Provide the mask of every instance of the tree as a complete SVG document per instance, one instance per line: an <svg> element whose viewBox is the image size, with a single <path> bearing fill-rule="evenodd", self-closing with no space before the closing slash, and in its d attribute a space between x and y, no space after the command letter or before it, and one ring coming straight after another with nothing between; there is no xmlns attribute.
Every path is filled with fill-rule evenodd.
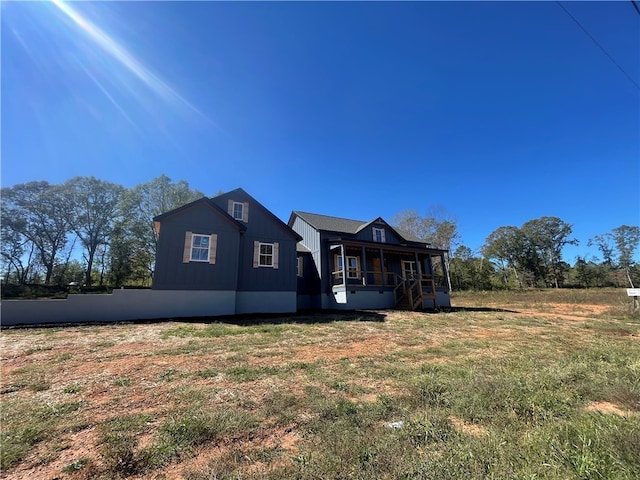
<svg viewBox="0 0 640 480"><path fill-rule="evenodd" d="M636 263L633 256L640 243L640 227L636 226L632 226L622 225L605 234L598 235L589 240L589 245L596 245L602 254L604 263L624 271L630 286L634 289L634 285L631 273L633 267Z"/></svg>
<svg viewBox="0 0 640 480"><path fill-rule="evenodd" d="M5 220L5 210L2 210L1 232L0 245L0 255L5 283L9 283L15 281L21 284L25 284L33 265L33 254L34 248L33 244L16 229L12 228L11 223Z"/></svg>
<svg viewBox="0 0 640 480"><path fill-rule="evenodd" d="M481 290L492 289L492 284L491 279L495 272L492 264L484 258L475 256L470 248L461 245L454 252L450 261L452 281L454 287L459 290L472 289Z"/></svg>
<svg viewBox="0 0 640 480"><path fill-rule="evenodd" d="M31 182L2 189L3 205L3 223L10 229L18 233L32 243L37 253L39 263L45 268L45 283L51 283L52 274L58 255L65 246L70 229L65 213L65 200L61 187L50 185L47 181Z"/></svg>
<svg viewBox="0 0 640 480"><path fill-rule="evenodd" d="M578 285L586 288L607 286L607 280L609 268L605 263L599 265L592 260L588 260L584 257L578 256L572 270Z"/></svg>
<svg viewBox="0 0 640 480"><path fill-rule="evenodd" d="M617 251L617 264L619 268L624 269L631 288L635 288L630 274L630 270L634 263L633 255L640 242L640 228L637 226L631 226L623 225L612 230L612 235Z"/></svg>
<svg viewBox="0 0 640 480"><path fill-rule="evenodd" d="M503 226L493 231L487 238L481 250L482 254L487 258L497 261L502 272L504 285L508 286L508 268L513 270L516 282L519 287L523 288L523 282L518 271L524 255L524 238L521 231L517 227L511 226Z"/></svg>
<svg viewBox="0 0 640 480"><path fill-rule="evenodd" d="M572 225L568 224L557 217L541 217L541 218L528 221L523 225L521 230L532 246L537 252L539 257L543 263L544 270L549 273L555 288L559 288L564 277L563 271L567 269L562 266L562 249L567 245L577 245L579 240L569 238L572 232Z"/></svg>
<svg viewBox="0 0 640 480"><path fill-rule="evenodd" d="M450 267L450 261L449 256L453 248L458 244L460 237L458 230L457 222L449 212L444 207L432 207L427 211L427 215L423 217L415 210L409 209L403 211L395 215L391 220L392 225L402 231L407 232L439 249L445 250L449 253L444 256L448 286L451 290Z"/></svg>
<svg viewBox="0 0 640 480"><path fill-rule="evenodd" d="M119 210L118 209L124 189L122 186L90 177L76 177L65 182L64 187L67 200L67 219L72 229L77 235L85 250L86 267L85 282L88 287L92 284L92 271L96 253L100 246L107 246Z"/></svg>
<svg viewBox="0 0 640 480"><path fill-rule="evenodd" d="M112 268L117 270L116 277L123 282L125 270L131 275L141 276L141 271L146 271L146 277L150 279L154 269L155 257L157 249L157 240L153 218L158 215L189 203L205 196L201 191L191 189L186 181L174 182L164 174L146 183L140 184L127 191L123 197L120 207L122 213L121 220L118 225L117 245L111 256Z"/></svg>

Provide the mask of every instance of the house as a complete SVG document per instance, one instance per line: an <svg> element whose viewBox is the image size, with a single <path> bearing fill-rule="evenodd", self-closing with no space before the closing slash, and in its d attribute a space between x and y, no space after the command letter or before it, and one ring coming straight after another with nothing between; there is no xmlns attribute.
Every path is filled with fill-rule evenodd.
<svg viewBox="0 0 640 480"><path fill-rule="evenodd" d="M232 314L278 312L295 312L297 304L297 261L296 246L301 237L245 191L240 188L212 198L203 198L158 216L154 220L158 242L153 285L153 290L172 291L204 291L213 313L221 315Z"/></svg>
<svg viewBox="0 0 640 480"><path fill-rule="evenodd" d="M303 212L293 211L287 224L302 237L301 244L298 248L298 271L303 270L298 282L298 308L340 309L395 308L412 309L450 307L449 289L446 281L445 250L435 248L412 235L392 227L380 217L368 222Z"/></svg>

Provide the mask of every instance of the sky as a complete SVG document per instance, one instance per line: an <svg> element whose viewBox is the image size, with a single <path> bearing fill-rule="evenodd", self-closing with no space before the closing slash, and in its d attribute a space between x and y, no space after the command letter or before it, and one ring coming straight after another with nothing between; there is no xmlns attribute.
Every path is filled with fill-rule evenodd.
<svg viewBox="0 0 640 480"><path fill-rule="evenodd" d="M586 240L622 225L640 225L640 16L630 1L582 2L55 2L1 2L1 183L3 187L40 179L59 184L75 176L91 176L130 187L165 174L209 195L241 187L286 222L292 210L366 220L381 216L389 221L398 211L440 209L458 222L462 243L476 252L495 228L553 215L570 224L581 245L564 249L564 260L574 263L576 255L596 255Z"/></svg>

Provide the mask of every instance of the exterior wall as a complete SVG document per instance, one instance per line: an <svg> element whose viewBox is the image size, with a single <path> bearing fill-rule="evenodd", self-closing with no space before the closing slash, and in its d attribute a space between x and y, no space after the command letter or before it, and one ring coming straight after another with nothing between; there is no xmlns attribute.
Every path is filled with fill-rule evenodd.
<svg viewBox="0 0 640 480"><path fill-rule="evenodd" d="M447 308L451 307L450 293L447 291L436 291L436 306L440 308Z"/></svg>
<svg viewBox="0 0 640 480"><path fill-rule="evenodd" d="M383 228L385 231L385 242L381 243L381 245L391 244L392 245L398 245L402 243L406 243L406 241L397 236L394 230L387 225L383 223L374 223L369 225L365 228L356 234L355 239L368 242L373 242L373 227L379 228Z"/></svg>
<svg viewBox="0 0 640 480"><path fill-rule="evenodd" d="M240 236L239 227L209 205L200 204L162 220L161 224L156 261L156 269L154 273L153 289L166 290L235 290L237 286L238 261ZM182 263L186 231L198 234L217 234L216 263L198 262Z"/></svg>
<svg viewBox="0 0 640 480"><path fill-rule="evenodd" d="M298 252L297 256L302 259L302 264L303 274L301 277L297 277L297 291L299 295L309 295L314 294L319 295L320 291L320 279L311 253L305 252Z"/></svg>
<svg viewBox="0 0 640 480"><path fill-rule="evenodd" d="M296 247L297 241L290 229L268 210L244 191L240 190L235 190L213 198L212 201L226 212L229 200L248 204L248 216L247 221L242 223L246 226L246 231L240 237L240 247L237 255L238 261L238 276L237 291L258 292L270 291L285 292L295 291L297 282L296 271ZM253 255L254 241L269 243L278 243L278 268L262 267L253 268Z"/></svg>
<svg viewBox="0 0 640 480"><path fill-rule="evenodd" d="M321 308L321 300L319 294L303 294L297 293L297 310L316 310Z"/></svg>
<svg viewBox="0 0 640 480"><path fill-rule="evenodd" d="M2 300L2 325L7 326L28 324L98 322L109 322L148 319L191 317L203 317L235 314L236 296L235 291L141 290L114 290L112 294L70 295L67 299L53 300Z"/></svg>
<svg viewBox="0 0 640 480"><path fill-rule="evenodd" d="M321 251L320 234L317 230L302 219L298 217L296 217L291 228L303 238L301 242L306 248L310 250L314 263L315 263L319 278L323 278L320 266L321 264Z"/></svg>
<svg viewBox="0 0 640 480"><path fill-rule="evenodd" d="M294 313L297 309L297 305L296 292L295 291L284 292L280 291L276 292L237 292L236 297L235 314L261 313Z"/></svg>
<svg viewBox="0 0 640 480"><path fill-rule="evenodd" d="M384 291L381 293L378 291L370 291L354 290L356 291L346 290L346 303L339 303L333 294L328 295L324 294L321 296L322 306L323 309L337 309L346 310L369 309L388 309L394 307L393 291Z"/></svg>

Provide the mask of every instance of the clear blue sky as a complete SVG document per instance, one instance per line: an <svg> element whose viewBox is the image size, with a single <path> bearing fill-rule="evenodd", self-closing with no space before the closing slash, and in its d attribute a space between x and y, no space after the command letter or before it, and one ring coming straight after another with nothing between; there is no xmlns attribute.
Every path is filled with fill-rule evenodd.
<svg viewBox="0 0 640 480"><path fill-rule="evenodd" d="M557 216L572 224L582 247L565 250L565 259L573 263L576 253L596 252L585 247L588 238L621 225L640 222L640 19L631 2L562 2L565 7L630 77L632 81L555 2L272 3L162 2L1 3L2 186L38 180L60 183L74 176L93 176L130 187L164 174L210 194L242 186L286 222L292 209L367 220L412 208L424 213L430 206L443 205L459 222L463 243L476 250L492 230L543 216Z"/></svg>

